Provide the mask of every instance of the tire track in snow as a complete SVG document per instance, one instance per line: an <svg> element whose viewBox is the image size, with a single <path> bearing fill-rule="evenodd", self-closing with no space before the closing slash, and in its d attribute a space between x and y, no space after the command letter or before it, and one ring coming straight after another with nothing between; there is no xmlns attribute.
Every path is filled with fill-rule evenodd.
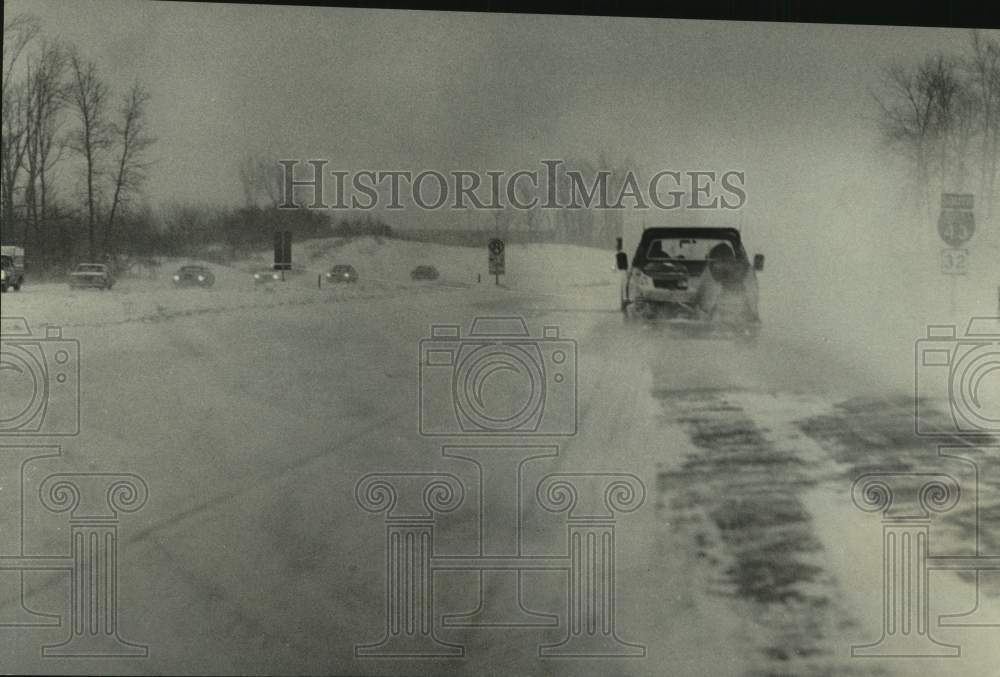
<svg viewBox="0 0 1000 677"><path fill-rule="evenodd" d="M867 472L890 471L899 473L940 472L952 474L958 478L963 496L955 508L934 518L932 535L935 554L951 553L974 556L976 544L981 555L1000 555L1000 439L989 435L970 437L949 436L946 432L951 424L949 416L925 403L921 409L924 428L942 430L941 438L920 437L914 432L914 410L912 397L894 398L856 398L839 402L827 413L807 418L798 422L799 429L828 451L844 469L843 480L848 483ZM1000 606L1000 575L991 574L980 576L983 591L994 599L993 604ZM976 573L958 570L955 575L969 583L976 583Z"/></svg>
<svg viewBox="0 0 1000 677"><path fill-rule="evenodd" d="M784 440L779 446L771 429L758 426L733 391L721 389L699 390L654 390L653 395L664 403L666 423L681 426L700 453L690 454L678 468L658 474L659 499L671 505L671 524L690 533L698 560L704 563L702 583L710 592L735 599L740 613L750 620L753 645L761 646L759 657L746 656L747 676L784 675L836 677L885 674L875 665L849 665L831 649L853 620L839 604L838 581L824 565L824 548L802 495L816 486L826 464L797 451Z"/></svg>

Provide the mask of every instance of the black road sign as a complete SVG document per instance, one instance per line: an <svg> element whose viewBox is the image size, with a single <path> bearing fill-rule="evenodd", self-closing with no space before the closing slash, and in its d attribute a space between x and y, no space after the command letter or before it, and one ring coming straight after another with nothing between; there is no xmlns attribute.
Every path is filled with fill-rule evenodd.
<svg viewBox="0 0 1000 677"><path fill-rule="evenodd" d="M505 274L505 244L502 239L494 238L488 242L489 260L489 273L493 275L498 275Z"/></svg>

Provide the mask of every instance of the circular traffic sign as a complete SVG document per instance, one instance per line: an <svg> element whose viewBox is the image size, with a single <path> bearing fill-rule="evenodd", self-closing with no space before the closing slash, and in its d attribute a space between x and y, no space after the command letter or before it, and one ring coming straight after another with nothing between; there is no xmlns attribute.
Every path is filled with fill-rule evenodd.
<svg viewBox="0 0 1000 677"><path fill-rule="evenodd" d="M938 231L942 240L951 247L955 248L960 247L971 239L975 231L974 215L971 210L943 209L940 214L938 225Z"/></svg>

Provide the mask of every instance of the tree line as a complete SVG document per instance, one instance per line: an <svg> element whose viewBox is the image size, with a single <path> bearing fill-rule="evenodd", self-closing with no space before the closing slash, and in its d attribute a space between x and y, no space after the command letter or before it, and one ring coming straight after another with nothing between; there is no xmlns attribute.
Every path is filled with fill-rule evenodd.
<svg viewBox="0 0 1000 677"><path fill-rule="evenodd" d="M479 242L483 239L479 234L496 235L512 242L533 243L563 243L605 247L614 246L615 238L623 234L628 209L601 208L602 203L598 196L602 189L612 203L622 188L630 172L640 182L645 181L644 175L632 157L612 158L609 153L602 151L594 157L570 157L565 160L554 187L539 182L537 186L525 181L516 183L514 187L515 197L521 205L535 203L530 209L509 209L477 213L476 232L467 237L457 234L448 235L445 230L437 233L446 240ZM580 191L594 192L593 206L587 206L547 209L542 206L552 197L555 204L568 205L579 199ZM569 176L574 171L584 180L584 186L575 185Z"/></svg>
<svg viewBox="0 0 1000 677"><path fill-rule="evenodd" d="M227 263L266 248L273 242L274 232L278 230L291 232L294 241L316 238L342 237L347 238L368 236L392 237L396 234L389 225L371 214L348 214L334 221L326 210L280 209L275 205L247 205L236 208L225 208L174 203L156 214L147 214L146 219L155 226L151 229L152 239L142 243L141 250L148 255L157 254L171 256L204 257L222 263Z"/></svg>
<svg viewBox="0 0 1000 677"><path fill-rule="evenodd" d="M622 234L626 210L591 207L544 209L550 188L556 204L574 203L575 190L593 190L599 178L603 183L604 194L612 200L620 192L628 174L632 174L642 181L642 174L632 158L614 159L604 151L593 158L570 158L564 161L556 184L551 188L540 181L537 186L526 180L514 184L515 198L521 204L536 203L529 209L508 208L481 210L465 209L457 214L463 223L451 229L423 228L393 229L373 213L361 211L331 223L332 235L349 237L367 235L456 244L477 245L493 236L502 236L511 241L528 242L572 243L607 247L614 243L614 238ZM286 199L283 193L284 171L277 158L264 153L248 153L237 162L236 168L244 203L240 211L250 213L260 209L273 214ZM573 186L569 175L577 171L587 182L586 186ZM593 202L597 206L601 201L595 198Z"/></svg>
<svg viewBox="0 0 1000 677"><path fill-rule="evenodd" d="M905 163L911 178L914 205L930 218L934 204L933 197L938 192L974 192L977 196L977 211L990 220L997 205L998 161L1000 157L1000 41L973 30L966 52L961 54L933 53L915 64L896 63L885 68L879 89L872 93L879 110L878 125L883 142Z"/></svg>
<svg viewBox="0 0 1000 677"><path fill-rule="evenodd" d="M94 260L110 260L121 254L141 207L142 188L151 162L149 152L156 140L150 133L148 116L149 90L137 80L117 95L96 63L71 43L45 35L38 17L20 14L5 21L2 82L2 158L0 162L0 234L5 244L19 244L30 250L33 265L44 269L82 256Z"/></svg>

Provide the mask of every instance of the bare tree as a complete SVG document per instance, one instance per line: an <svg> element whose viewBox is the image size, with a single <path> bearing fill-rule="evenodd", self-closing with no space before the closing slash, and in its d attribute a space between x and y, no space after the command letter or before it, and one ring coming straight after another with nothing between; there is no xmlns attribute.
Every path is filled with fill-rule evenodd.
<svg viewBox="0 0 1000 677"><path fill-rule="evenodd" d="M15 66L21 54L27 46L41 31L41 21L36 17L29 14L21 14L14 17L4 24L3 39L3 57L2 94L5 100L8 93L9 88L13 86L13 75Z"/></svg>
<svg viewBox="0 0 1000 677"><path fill-rule="evenodd" d="M961 80L957 61L940 54L922 63L918 71L920 85L929 93L929 99L933 102L931 127L937 159L937 169L940 191L945 191L948 187L948 182L951 171L953 158L952 147L957 131L961 126L960 117L963 111L962 100L967 96L964 90L964 84Z"/></svg>
<svg viewBox="0 0 1000 677"><path fill-rule="evenodd" d="M118 146L117 163L114 178L113 196L105 228L105 251L110 247L109 239L113 236L116 215L123 202L133 193L139 190L146 177L146 170L149 165L145 158L146 151L156 140L149 135L146 107L150 99L150 93L137 81L124 96L119 109L119 118L111 127Z"/></svg>
<svg viewBox="0 0 1000 677"><path fill-rule="evenodd" d="M3 94L2 142L0 142L0 178L3 182L0 186L0 197L2 197L2 221L5 229L13 228L18 179L23 165L26 143L27 116L26 111L26 86L22 83L6 89Z"/></svg>
<svg viewBox="0 0 1000 677"><path fill-rule="evenodd" d="M258 171L257 173L260 193L267 199L268 206L272 208L277 208L281 201L283 185L283 171L276 159L266 158L259 158L258 163Z"/></svg>
<svg viewBox="0 0 1000 677"><path fill-rule="evenodd" d="M283 185L283 170L277 161L259 153L247 153L240 161L238 165L239 178L244 197L245 207L258 207L263 199L267 207L276 208L281 201Z"/></svg>
<svg viewBox="0 0 1000 677"><path fill-rule="evenodd" d="M2 223L8 228L12 227L14 222L15 199L19 175L23 166L26 137L26 86L14 80L15 67L23 51L40 32L41 24L38 18L27 14L20 14L4 23L3 40L2 82L0 84L0 104L3 110L0 147L0 194Z"/></svg>
<svg viewBox="0 0 1000 677"><path fill-rule="evenodd" d="M971 37L971 48L972 54L967 64L972 88L978 102L978 132L980 147L979 159L980 179L979 183L980 193L985 198L988 214L992 216L1000 151L1000 42L994 38L984 38L979 31L973 31Z"/></svg>
<svg viewBox="0 0 1000 677"><path fill-rule="evenodd" d="M929 217L930 201L929 194L931 181L936 170L943 183L948 164L947 150L944 139L954 123L956 100L959 87L955 64L942 54L927 58L913 69L895 64L885 71L882 92L872 94L880 110L879 122L883 139L888 146L901 154L913 167L919 206Z"/></svg>
<svg viewBox="0 0 1000 677"><path fill-rule="evenodd" d="M952 163L954 167L954 177L951 185L957 190L966 191L969 174L969 152L973 139L976 134L977 119L979 115L979 102L971 87L963 82L954 99L951 112L952 118L946 137L949 152L952 157Z"/></svg>
<svg viewBox="0 0 1000 677"><path fill-rule="evenodd" d="M238 163L238 175L244 197L244 206L249 208L257 205L257 161L254 155L250 154L246 154Z"/></svg>
<svg viewBox="0 0 1000 677"><path fill-rule="evenodd" d="M39 225L48 215L50 170L61 155L62 147L57 145L58 115L64 103L65 86L64 79L66 63L65 50L56 42L44 41L37 57L28 59L27 76L27 116L25 166L26 170L25 199L29 218L25 226L25 243L29 223L33 226L36 238L41 237ZM45 251L44 245L38 250Z"/></svg>
<svg viewBox="0 0 1000 677"><path fill-rule="evenodd" d="M930 219L930 194L932 182L941 191L978 189L979 200L990 219L997 202L996 188L1000 147L1000 41L972 31L968 57L955 58L940 54L928 57L914 67L894 66L887 70L883 89L874 96L881 110L880 121L883 140L909 162L914 171L919 205ZM978 186L969 185L978 172Z"/></svg>
<svg viewBox="0 0 1000 677"><path fill-rule="evenodd" d="M85 168L89 255L92 260L97 257L95 230L97 219L97 189L96 182L102 157L110 144L110 132L107 120L107 108L108 88L98 75L96 63L85 58L75 49L69 56L71 81L68 91L68 98L71 106L79 118L80 126L69 142L69 147L84 159Z"/></svg>

